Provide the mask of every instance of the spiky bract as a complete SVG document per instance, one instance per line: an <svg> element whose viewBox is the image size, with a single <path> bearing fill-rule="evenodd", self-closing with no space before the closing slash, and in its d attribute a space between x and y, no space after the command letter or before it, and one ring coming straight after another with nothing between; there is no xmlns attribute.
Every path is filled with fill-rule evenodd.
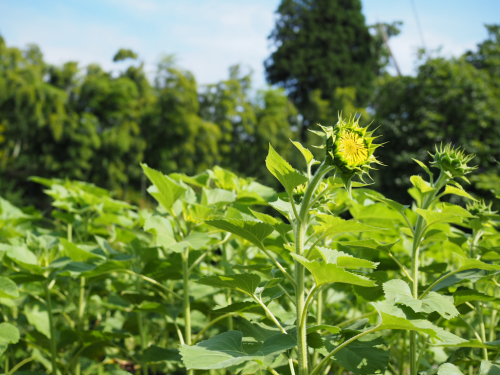
<svg viewBox="0 0 500 375"><path fill-rule="evenodd" d="M372 137L373 131L368 131L368 127L361 127L359 124L359 117L351 117L347 120L340 116L336 125L332 127L325 127L318 124L323 131L312 131L316 134L322 137L324 141L323 145L318 147L325 149L326 153L325 163L329 165L335 166L337 174L343 181L347 189L350 191L351 181L353 177L357 175L362 180L363 174L369 175L369 171L372 163L381 164L373 154L375 150L381 144L373 144L373 140L378 137Z"/></svg>
<svg viewBox="0 0 500 375"><path fill-rule="evenodd" d="M447 144L443 148L442 143L439 149L436 145L436 154L430 154L434 160L431 164L435 167L440 169L451 178L460 177L466 179L464 176L477 168L476 166L470 168L467 164L476 156L473 154L467 155L463 149L453 147L451 144Z"/></svg>

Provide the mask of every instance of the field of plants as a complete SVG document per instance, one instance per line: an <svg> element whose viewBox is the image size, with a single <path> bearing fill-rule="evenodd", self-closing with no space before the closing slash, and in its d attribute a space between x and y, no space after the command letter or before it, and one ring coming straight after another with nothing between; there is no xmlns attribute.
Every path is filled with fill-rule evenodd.
<svg viewBox="0 0 500 375"><path fill-rule="evenodd" d="M0 198L0 257L2 264L0 279L0 367L4 374L108 375L141 374L278 374L311 375L330 374L491 375L500 373L500 235L497 230L500 220L489 202L477 200L466 191L469 176L474 174L474 157L448 145L438 145L431 151L430 164L415 160L422 172L412 177L406 201L398 202L370 189L369 169L377 167L383 175L372 129L359 126L357 118L340 118L335 126L317 128L317 143L324 151L322 160L315 160L311 151L294 141L298 155L303 154L308 170L298 172L270 146L265 166L283 187L280 192L217 166L193 177L178 173L166 175L143 164L142 171L149 180L150 204L141 208L116 199L106 190L84 182L33 177L31 181L43 185L53 207L46 213L30 207L20 208Z"/></svg>

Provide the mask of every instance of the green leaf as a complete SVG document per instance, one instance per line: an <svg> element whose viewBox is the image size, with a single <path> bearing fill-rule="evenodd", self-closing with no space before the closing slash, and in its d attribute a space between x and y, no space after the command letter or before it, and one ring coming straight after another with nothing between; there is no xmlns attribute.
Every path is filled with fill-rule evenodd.
<svg viewBox="0 0 500 375"><path fill-rule="evenodd" d="M210 240L210 238L207 234L199 232L193 232L181 241L177 243L171 245L167 248L175 252L181 252L188 247L195 250L198 250L205 246Z"/></svg>
<svg viewBox="0 0 500 375"><path fill-rule="evenodd" d="M0 244L0 251L5 251L6 253L5 255L17 263L23 265L31 265L38 266L38 261L36 255L32 252L25 246L16 246L5 244Z"/></svg>
<svg viewBox="0 0 500 375"><path fill-rule="evenodd" d="M180 185L172 179L165 175L160 172L148 167L146 164L140 164L144 172L149 179L154 185L155 188L149 188L148 191L164 208L170 211L174 203L185 193L186 189Z"/></svg>
<svg viewBox="0 0 500 375"><path fill-rule="evenodd" d="M487 361L482 360L481 363L478 375L500 375L500 366L493 364L488 361Z"/></svg>
<svg viewBox="0 0 500 375"><path fill-rule="evenodd" d="M19 296L19 292L16 283L6 277L0 276L0 298L18 298Z"/></svg>
<svg viewBox="0 0 500 375"><path fill-rule="evenodd" d="M238 331L229 331L218 335L210 339L199 343L194 346L184 345L180 346L180 351L183 362L187 369L202 369L206 370L227 368L247 361L255 361L263 366L269 365L276 356L285 350L290 349L296 346L296 342L294 338L289 335L283 334L278 334L274 335L263 342L259 349L251 351L251 354L243 350L242 333ZM274 356L270 359L265 357L269 356Z"/></svg>
<svg viewBox="0 0 500 375"><path fill-rule="evenodd" d="M330 215L323 214L319 214L315 217L319 225L314 226L316 233L320 235L321 239L335 234L346 233L350 233L370 231L375 231L384 230L384 228L379 228L371 226L358 222L354 220L346 220Z"/></svg>
<svg viewBox="0 0 500 375"><path fill-rule="evenodd" d="M4 353L7 348L9 344L14 344L18 342L20 338L19 330L14 326L12 324L3 322L4 323L0 323L0 357Z"/></svg>
<svg viewBox="0 0 500 375"><path fill-rule="evenodd" d="M38 305L34 305L33 307L26 307L24 312L28 321L30 325L35 326L36 330L44 335L49 339L51 338L51 335L49 323L49 316L47 310L43 309L42 311Z"/></svg>
<svg viewBox="0 0 500 375"><path fill-rule="evenodd" d="M69 257L72 261L79 262L85 262L91 260L102 260L106 258L104 257L82 249L73 243L68 241L64 238L60 238L59 240L61 244L63 249L60 255Z"/></svg>
<svg viewBox="0 0 500 375"><path fill-rule="evenodd" d="M317 287L323 285L336 282L349 284L370 287L372 287L376 285L374 281L369 279L366 277L345 271L344 268L338 266L330 263L311 261L301 256L294 253L289 254L296 260L309 270L315 279Z"/></svg>
<svg viewBox="0 0 500 375"><path fill-rule="evenodd" d="M242 302L236 302L230 305L220 308L212 310L213 313L220 314L224 314L234 312L247 312L262 315L266 315L266 314L262 307L258 303L249 301Z"/></svg>
<svg viewBox="0 0 500 375"><path fill-rule="evenodd" d="M218 188L209 189L203 188L202 193L201 204L207 206L216 206L217 208L221 208L236 200L236 194L235 192L222 189Z"/></svg>
<svg viewBox="0 0 500 375"><path fill-rule="evenodd" d="M261 249L266 250L262 241L274 231L274 228L268 224L255 221L247 221L235 219L228 219L224 220L220 219L221 220L209 220L205 223L237 235L245 239Z"/></svg>
<svg viewBox="0 0 500 375"><path fill-rule="evenodd" d="M452 194L464 197L474 201L476 201L476 199L474 198L465 191L462 189L452 186L448 185L445 187L445 191L441 194L443 196L448 194Z"/></svg>
<svg viewBox="0 0 500 375"><path fill-rule="evenodd" d="M411 183L423 194L434 191L435 189L430 186L428 182L424 181L420 176L411 176L410 179Z"/></svg>
<svg viewBox="0 0 500 375"><path fill-rule="evenodd" d="M405 305L411 308L416 312L421 312L430 313L436 311L443 317L446 319L450 319L459 315L459 313L454 304L452 298L441 295L435 292L431 292L425 296L422 300L413 297L409 286L403 280L395 279L384 283L383 287L386 298L386 303L395 304L397 303Z"/></svg>
<svg viewBox="0 0 500 375"><path fill-rule="evenodd" d="M268 155L266 159L266 165L268 169L280 182L288 193L288 194L292 194L294 188L308 181L307 177L298 172L275 151L271 145L269 145L269 151Z"/></svg>
<svg viewBox="0 0 500 375"><path fill-rule="evenodd" d="M167 249L172 245L176 244L177 242L175 238L172 226L169 220L163 217L159 216L150 216L146 221L144 225L143 229L147 232L154 234L156 239L156 246L162 246Z"/></svg>
<svg viewBox="0 0 500 375"><path fill-rule="evenodd" d="M450 363L447 363L440 365L438 369L437 375L463 375L459 368L454 365Z"/></svg>
<svg viewBox="0 0 500 375"><path fill-rule="evenodd" d="M152 345L146 349L143 353L142 357L142 361L149 363L157 363L171 361L180 362L181 358L178 350L174 349L168 349L160 347L156 345Z"/></svg>
<svg viewBox="0 0 500 375"><path fill-rule="evenodd" d="M413 160L426 171L431 179L432 179L433 175L433 174L427 166L422 162L416 159L411 159Z"/></svg>
<svg viewBox="0 0 500 375"><path fill-rule="evenodd" d="M364 259L356 258L351 255L338 250L334 250L324 247L319 247L318 245L317 249L326 263L334 264L344 268L368 268L375 269L378 264Z"/></svg>
<svg viewBox="0 0 500 375"><path fill-rule="evenodd" d="M250 209L250 210L254 216L263 222L268 224L272 226L282 237L286 237L286 234L292 230L292 226L289 224L282 223L282 222L271 216L266 214L254 211Z"/></svg>
<svg viewBox="0 0 500 375"><path fill-rule="evenodd" d="M427 320L419 319L409 319L402 309L391 303L381 302L376 302L372 305L377 309L382 320L381 324L377 327L377 331L380 331L388 329L407 330L416 331L430 335L431 337L440 341L439 345L450 345L462 343L467 341L441 328L436 326Z"/></svg>
<svg viewBox="0 0 500 375"><path fill-rule="evenodd" d="M460 264L460 268L459 266L458 270L461 271L472 269L476 269L492 271L499 271L500 269L500 265L498 265L488 264L476 259L466 258L461 256L457 254L454 254L458 257Z"/></svg>
<svg viewBox="0 0 500 375"><path fill-rule="evenodd" d="M248 294L253 295L261 280L259 276L255 274L238 274L236 275L230 275L208 276L202 278L196 281L197 283L214 287L235 289Z"/></svg>
<svg viewBox="0 0 500 375"><path fill-rule="evenodd" d="M344 250L361 249L359 250L371 249L383 252L384 253L389 254L391 249L394 245L400 241L400 240L390 243L385 244L375 240L371 239L366 239L368 240L348 241L337 242L337 246L339 250Z"/></svg>
<svg viewBox="0 0 500 375"><path fill-rule="evenodd" d="M347 370L352 372L357 375L383 374L388 366L390 350L385 350L379 347L384 344L383 340L380 338L364 340L364 337L351 343L336 353L332 359Z"/></svg>
<svg viewBox="0 0 500 375"><path fill-rule="evenodd" d="M304 147L303 146L300 142L291 141L303 155L306 161L306 164L309 165L314 159L314 157L310 150Z"/></svg>
<svg viewBox="0 0 500 375"><path fill-rule="evenodd" d="M478 301L489 302L493 302L500 303L500 298L499 298L485 294L476 290L470 289L461 289L453 292L454 302L456 306L457 306L466 302Z"/></svg>
<svg viewBox="0 0 500 375"><path fill-rule="evenodd" d="M469 212L462 208L462 207L446 203L442 203L441 205L436 206L436 210L433 211L417 208L416 211L419 214L425 219L428 227L434 224L439 223L450 223L461 224L464 217L465 218L474 218Z"/></svg>
<svg viewBox="0 0 500 375"><path fill-rule="evenodd" d="M406 205L403 205L397 202L387 198L374 195L367 193L366 194L367 196L377 201L379 201L386 204L398 212L404 215L404 211L410 206Z"/></svg>

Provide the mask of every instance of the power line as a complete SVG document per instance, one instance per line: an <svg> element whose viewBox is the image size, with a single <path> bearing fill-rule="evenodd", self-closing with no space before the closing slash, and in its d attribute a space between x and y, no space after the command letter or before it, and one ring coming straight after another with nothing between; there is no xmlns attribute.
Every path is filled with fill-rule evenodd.
<svg viewBox="0 0 500 375"><path fill-rule="evenodd" d="M426 45L422 29L419 18L415 3L415 1L414 0L410 0L410 1L412 5L413 11L415 18L419 34L423 48L427 51Z"/></svg>

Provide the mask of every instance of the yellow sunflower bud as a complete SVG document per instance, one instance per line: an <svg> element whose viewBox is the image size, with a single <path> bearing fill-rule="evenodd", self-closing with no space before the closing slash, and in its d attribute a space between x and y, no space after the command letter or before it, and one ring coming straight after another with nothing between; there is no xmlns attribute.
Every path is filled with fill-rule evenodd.
<svg viewBox="0 0 500 375"><path fill-rule="evenodd" d="M373 131L368 131L368 127L361 127L359 124L359 117L351 117L346 121L340 116L336 125L332 127L325 127L318 124L322 129L322 132L312 131L323 138L324 144L318 147L325 149L326 153L325 163L329 165L335 166L337 175L341 178L348 192L350 192L352 178L357 175L362 180L363 173L369 175L369 170L372 169L371 163L381 164L373 154L375 149L382 144L374 145L373 140L377 137L372 137Z"/></svg>

